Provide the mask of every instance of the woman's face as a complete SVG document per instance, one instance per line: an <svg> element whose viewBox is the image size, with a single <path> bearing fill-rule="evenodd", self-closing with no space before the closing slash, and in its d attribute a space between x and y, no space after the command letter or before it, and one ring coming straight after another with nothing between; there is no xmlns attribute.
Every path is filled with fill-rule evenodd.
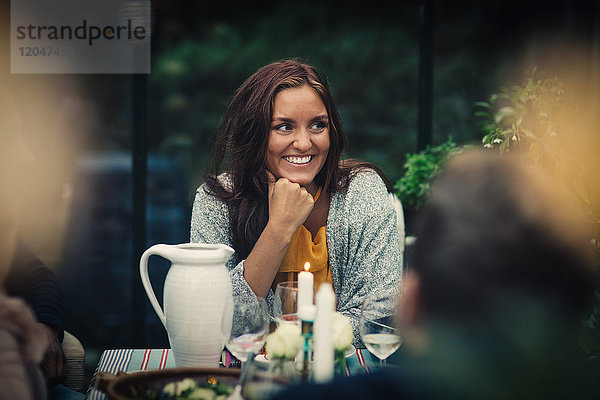
<svg viewBox="0 0 600 400"><path fill-rule="evenodd" d="M301 185L314 195L317 189L314 179L325 163L330 146L329 129L329 119L325 105L316 91L306 84L300 87L281 90L275 97L267 153L267 165L269 170L277 179L284 178Z"/></svg>

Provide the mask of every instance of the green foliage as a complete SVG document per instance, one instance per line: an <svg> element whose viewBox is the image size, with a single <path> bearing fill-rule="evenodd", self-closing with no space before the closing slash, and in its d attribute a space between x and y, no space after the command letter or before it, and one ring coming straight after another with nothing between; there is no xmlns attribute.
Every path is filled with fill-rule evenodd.
<svg viewBox="0 0 600 400"><path fill-rule="evenodd" d="M421 152L417 153L407 154L406 161L404 165L405 173L397 182L395 186L397 196L401 199L403 205L418 208L424 203L429 192L431 182L443 166L448 156L458 150L458 149L451 137L447 141L437 146L428 146Z"/></svg>
<svg viewBox="0 0 600 400"><path fill-rule="evenodd" d="M583 322L583 328L579 338L579 345L588 355L600 356L600 292L598 289L595 294L595 300L594 305L587 318Z"/></svg>
<svg viewBox="0 0 600 400"><path fill-rule="evenodd" d="M588 132L577 125L580 113L575 104L574 93L566 91L562 82L558 77L542 79L537 77L537 71L534 67L522 84L502 88L499 94L492 95L488 102L475 102L477 110L474 115L482 121L481 129L484 135L482 139L483 146L487 148L495 148L502 153L512 151L527 152L532 163L545 168L553 175L557 182L574 193L585 207L589 209L591 202L585 182L585 176L589 168L579 156L578 148L583 140L582 135Z"/></svg>
<svg viewBox="0 0 600 400"><path fill-rule="evenodd" d="M536 68L530 71L522 84L502 88L498 94L493 94L487 102L475 102L475 116L481 120L482 142L484 147L497 150L501 153L512 151L525 152L533 164L546 169L554 178L557 183L563 186L577 198L595 226L596 237L600 237L600 203L593 193L597 188L597 171L594 166L596 155L586 155L586 147L590 147L590 138L596 135L595 127L588 124L584 113L578 106L576 93L566 89L562 81L557 77L543 79L538 77L538 72Z"/></svg>

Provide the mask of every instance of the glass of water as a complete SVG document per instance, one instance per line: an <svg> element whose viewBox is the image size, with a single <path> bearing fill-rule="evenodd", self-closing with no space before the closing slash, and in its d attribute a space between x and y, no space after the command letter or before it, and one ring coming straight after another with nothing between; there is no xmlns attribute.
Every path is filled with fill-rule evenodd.
<svg viewBox="0 0 600 400"><path fill-rule="evenodd" d="M275 291L273 307L273 316L277 325L286 324L296 325L300 330L300 323L298 317L298 283L295 281L288 281L284 282L280 282L277 286Z"/></svg>
<svg viewBox="0 0 600 400"><path fill-rule="evenodd" d="M380 367L385 366L385 360L400 347L402 340L399 330L397 329L395 320L397 300L397 296L387 297L383 297L377 293L371 293L365 300L362 305L359 325L359 331L363 342L368 350L380 360Z"/></svg>
<svg viewBox="0 0 600 400"><path fill-rule="evenodd" d="M266 300L262 298L243 298L234 296L233 301L233 321L230 335L226 343L227 349L238 359L242 362L242 368L247 361L249 354L258 354L266 342L266 338L269 332L269 317Z"/></svg>

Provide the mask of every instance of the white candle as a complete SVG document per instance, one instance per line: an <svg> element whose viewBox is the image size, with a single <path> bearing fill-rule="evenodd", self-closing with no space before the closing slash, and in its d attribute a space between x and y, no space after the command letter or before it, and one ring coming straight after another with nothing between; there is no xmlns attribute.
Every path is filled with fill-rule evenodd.
<svg viewBox="0 0 600 400"><path fill-rule="evenodd" d="M298 291L297 308L298 312L303 306L311 305L313 304L314 282L314 275L310 272L308 272L310 268L310 263L306 262L304 266L305 271L300 272L298 275Z"/></svg>
<svg viewBox="0 0 600 400"><path fill-rule="evenodd" d="M316 301L317 313L315 319L313 330L314 334L314 351L313 380L318 383L322 383L330 381L334 375L334 360L333 331L333 316L335 309L335 296L332 287L329 283L322 283L316 297Z"/></svg>

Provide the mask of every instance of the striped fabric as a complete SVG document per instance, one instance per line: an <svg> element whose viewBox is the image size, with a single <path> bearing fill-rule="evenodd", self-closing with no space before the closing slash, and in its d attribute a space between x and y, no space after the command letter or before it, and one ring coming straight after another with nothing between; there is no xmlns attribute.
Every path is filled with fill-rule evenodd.
<svg viewBox="0 0 600 400"><path fill-rule="evenodd" d="M92 381L99 372L105 372L116 374L121 371L128 372L162 369L175 367L175 363L174 358L170 349L117 349L113 350L107 350L102 353ZM344 373L347 377L363 373L368 373L372 370L376 369L378 365L378 359L365 349L357 349L354 354L346 358L346 363ZM86 394L86 399L93 400L107 400L107 396L90 386Z"/></svg>
<svg viewBox="0 0 600 400"><path fill-rule="evenodd" d="M96 375L100 372L106 372L116 374L121 371L126 372L172 368L176 366L170 349L117 349L115 350L107 350L103 352L95 372L92 379L93 383ZM86 399L95 400L104 400L108 398L102 392L95 390L91 384L86 394Z"/></svg>

